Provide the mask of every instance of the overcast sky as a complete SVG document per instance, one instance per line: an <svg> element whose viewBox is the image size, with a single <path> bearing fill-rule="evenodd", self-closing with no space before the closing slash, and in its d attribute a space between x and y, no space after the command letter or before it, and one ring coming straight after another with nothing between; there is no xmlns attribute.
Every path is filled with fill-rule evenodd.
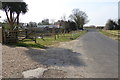
<svg viewBox="0 0 120 80"><path fill-rule="evenodd" d="M66 18L68 18L74 8L78 8L82 11L86 12L86 14L87 14L90 21L87 25L105 25L105 24L108 19L112 19L117 20L118 16L118 1L120 0L22 0L28 4L28 8L29 10L25 15L21 15L20 18L20 22L24 22L26 23L31 21L36 22L41 22L42 19L48 18L49 20L54 19L57 21L59 18L60 20L63 15L66 15ZM2 16L2 18L0 18L0 21L6 18L5 13L1 11L0 12L0 16Z"/></svg>

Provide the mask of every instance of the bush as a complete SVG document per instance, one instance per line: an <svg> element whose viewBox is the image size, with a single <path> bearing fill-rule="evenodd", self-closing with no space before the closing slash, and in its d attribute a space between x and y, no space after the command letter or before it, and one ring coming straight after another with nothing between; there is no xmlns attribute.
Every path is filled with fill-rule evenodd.
<svg viewBox="0 0 120 80"><path fill-rule="evenodd" d="M104 29L109 30L120 30L120 18L117 22L110 19L109 21L108 19L108 23L107 21L106 25Z"/></svg>

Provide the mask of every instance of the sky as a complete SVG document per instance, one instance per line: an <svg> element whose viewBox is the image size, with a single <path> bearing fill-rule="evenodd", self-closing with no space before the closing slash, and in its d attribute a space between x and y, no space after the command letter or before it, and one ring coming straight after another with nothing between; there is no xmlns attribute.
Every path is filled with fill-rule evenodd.
<svg viewBox="0 0 120 80"><path fill-rule="evenodd" d="M61 17L65 15L67 19L69 19L69 15L71 14L73 9L75 8L79 8L78 9L85 12L88 16L89 23L85 24L88 25L92 25L101 26L105 25L105 24L109 18L110 19L117 20L118 18L118 4L119 0L22 0L28 4L28 12L24 15L21 14L20 17L20 22L22 22L27 23L31 21L33 22L37 22L37 23L42 21L42 20L47 18L51 21L53 18L56 21L61 19ZM0 21L3 21L6 17L4 12L2 11L0 11L0 16L3 18L0 18Z"/></svg>

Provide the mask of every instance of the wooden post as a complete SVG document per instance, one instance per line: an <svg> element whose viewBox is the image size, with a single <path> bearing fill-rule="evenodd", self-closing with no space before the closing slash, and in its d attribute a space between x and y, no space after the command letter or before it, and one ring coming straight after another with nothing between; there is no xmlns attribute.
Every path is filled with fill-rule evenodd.
<svg viewBox="0 0 120 80"><path fill-rule="evenodd" d="M0 43L2 43L2 27L0 27Z"/></svg>
<svg viewBox="0 0 120 80"><path fill-rule="evenodd" d="M55 27L54 29L55 41L57 38L56 31Z"/></svg>
<svg viewBox="0 0 120 80"><path fill-rule="evenodd" d="M34 29L35 41L35 43L37 43L36 40L36 30Z"/></svg>
<svg viewBox="0 0 120 80"><path fill-rule="evenodd" d="M57 36L59 39L60 30L58 27L58 33L57 31L58 36Z"/></svg>
<svg viewBox="0 0 120 80"><path fill-rule="evenodd" d="M6 43L6 35L5 37L6 34L3 26L2 28L2 43Z"/></svg>
<svg viewBox="0 0 120 80"><path fill-rule="evenodd" d="M53 34L55 41L56 39L55 28L52 29L52 34Z"/></svg>
<svg viewBox="0 0 120 80"><path fill-rule="evenodd" d="M45 41L44 36L44 34L41 34L41 38L44 42Z"/></svg>
<svg viewBox="0 0 120 80"><path fill-rule="evenodd" d="M26 28L25 31L25 38L28 38L28 32Z"/></svg>

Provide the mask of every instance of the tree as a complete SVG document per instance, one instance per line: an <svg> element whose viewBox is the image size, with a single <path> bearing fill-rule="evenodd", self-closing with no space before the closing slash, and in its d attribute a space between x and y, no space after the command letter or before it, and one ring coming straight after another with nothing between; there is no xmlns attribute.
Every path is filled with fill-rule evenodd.
<svg viewBox="0 0 120 80"><path fill-rule="evenodd" d="M73 30L77 30L76 27L76 23L72 21L68 20L69 21L64 21L64 27L67 33L68 32L73 31Z"/></svg>
<svg viewBox="0 0 120 80"><path fill-rule="evenodd" d="M29 22L28 25L28 27L37 27L37 23L35 22Z"/></svg>
<svg viewBox="0 0 120 80"><path fill-rule="evenodd" d="M70 21L68 19L68 25L69 27L68 28L72 31L76 30L76 26L77 27L75 23L76 22Z"/></svg>
<svg viewBox="0 0 120 80"><path fill-rule="evenodd" d="M16 19L17 17L17 25L19 25L19 19L20 13L25 14L26 13L28 9L27 8L27 4L24 2L20 2L16 4L17 8L15 8L15 11L17 15Z"/></svg>
<svg viewBox="0 0 120 80"><path fill-rule="evenodd" d="M42 19L42 24L45 25L49 25L49 19L44 19L43 21Z"/></svg>
<svg viewBox="0 0 120 80"><path fill-rule="evenodd" d="M77 31L79 29L83 29L83 25L87 23L88 21L87 17L88 19L88 17L86 13L82 11L81 11L78 9L73 9L72 14L68 17L72 18L70 19L75 22L77 27Z"/></svg>
<svg viewBox="0 0 120 80"><path fill-rule="evenodd" d="M119 27L116 21L112 21L113 29L114 30L118 30Z"/></svg>
<svg viewBox="0 0 120 80"><path fill-rule="evenodd" d="M72 21L68 20L69 21L59 20L55 23L57 23L64 28L65 31L63 32L69 32L73 30L76 30L76 23Z"/></svg>
<svg viewBox="0 0 120 80"><path fill-rule="evenodd" d="M114 23L114 21L110 19L109 19L107 23L106 24L105 28L103 29L109 30L113 30L115 26Z"/></svg>
<svg viewBox="0 0 120 80"><path fill-rule="evenodd" d="M120 30L120 19L117 20L119 21L114 21L110 19L107 21L105 28L104 26L104 29L109 30Z"/></svg>
<svg viewBox="0 0 120 80"><path fill-rule="evenodd" d="M41 21L40 23L39 21L38 25L42 25Z"/></svg>
<svg viewBox="0 0 120 80"><path fill-rule="evenodd" d="M118 19L117 26L117 30L120 30L120 19Z"/></svg>
<svg viewBox="0 0 120 80"><path fill-rule="evenodd" d="M120 27L120 19L118 19L118 24Z"/></svg>
<svg viewBox="0 0 120 80"><path fill-rule="evenodd" d="M10 26L12 30L17 23L18 26L19 22L19 17L20 13L21 13L25 14L27 11L27 4L24 2L2 2L2 10L5 11L8 22L10 25ZM17 14L16 16L15 18L15 14Z"/></svg>

